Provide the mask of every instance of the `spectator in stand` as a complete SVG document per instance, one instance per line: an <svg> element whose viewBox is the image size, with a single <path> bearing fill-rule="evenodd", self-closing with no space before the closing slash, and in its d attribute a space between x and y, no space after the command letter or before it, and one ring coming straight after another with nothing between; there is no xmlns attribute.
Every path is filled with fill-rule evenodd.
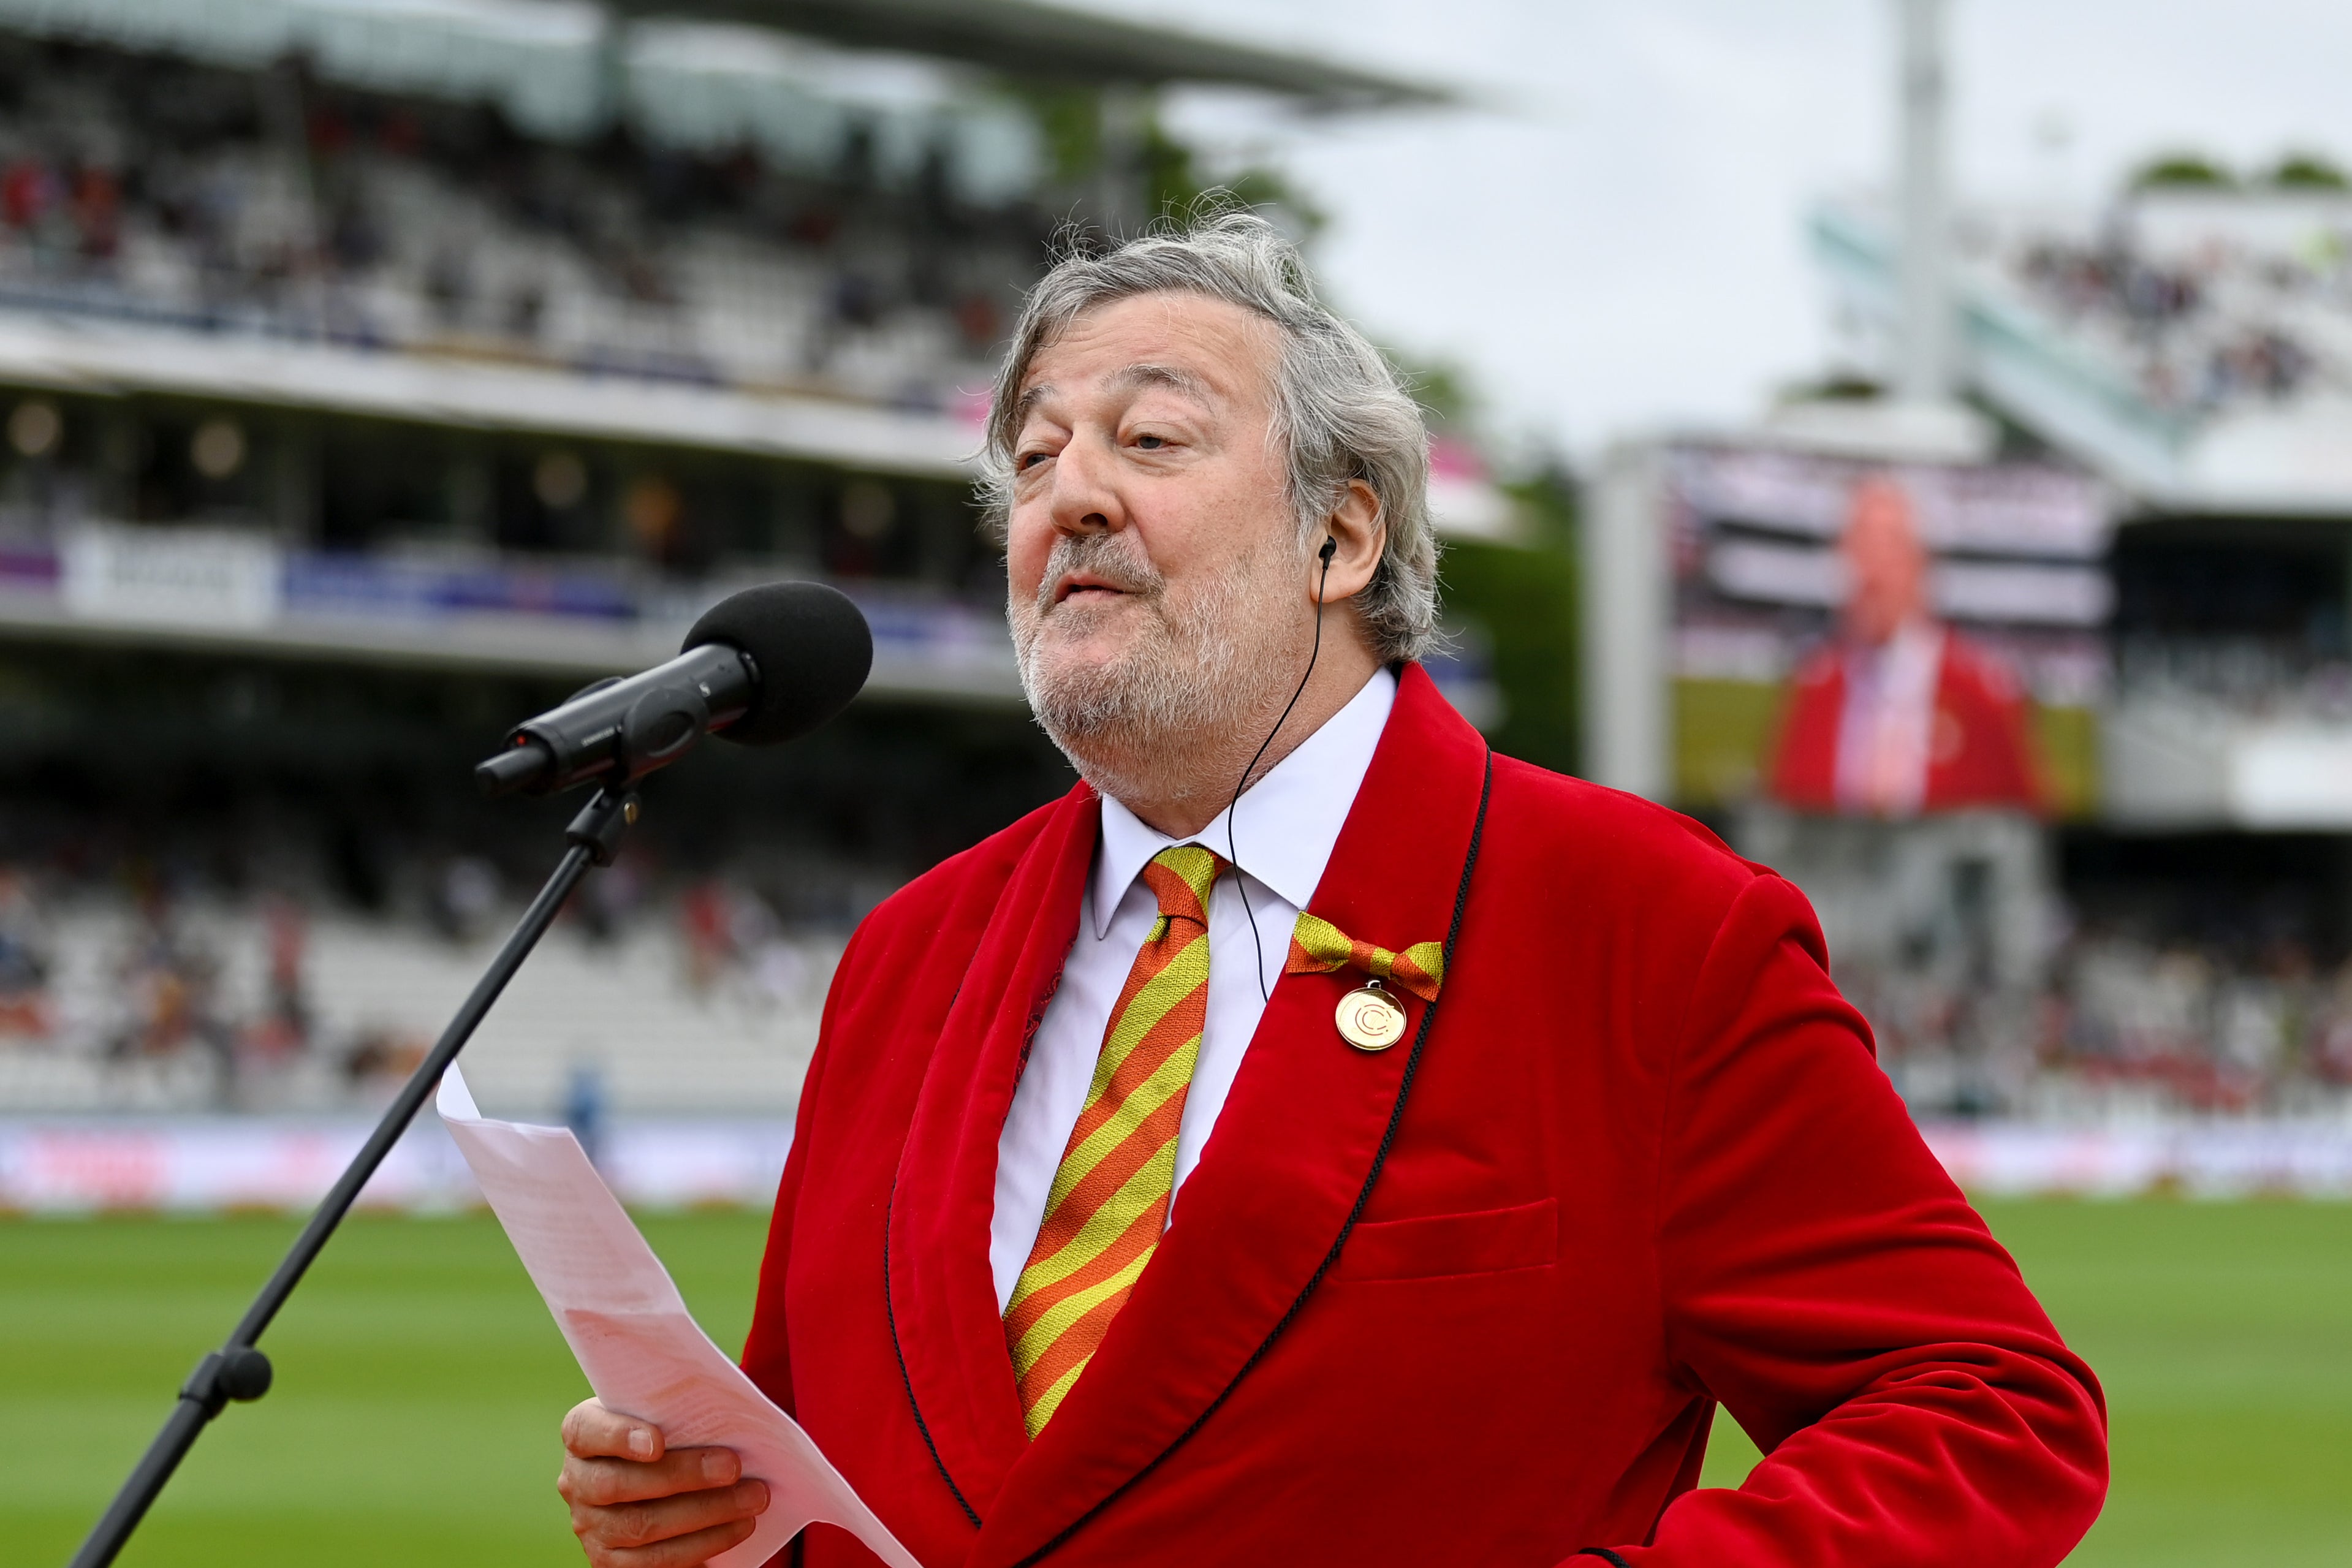
<svg viewBox="0 0 2352 1568"><path fill-rule="evenodd" d="M736 957L730 894L718 879L706 879L687 889L677 901L679 928L684 946L688 984L696 994L707 994Z"/></svg>
<svg viewBox="0 0 2352 1568"><path fill-rule="evenodd" d="M311 1012L304 979L309 936L307 919L299 906L289 898L270 898L262 914L267 953L266 992L261 1015L247 1027L245 1036L246 1057L257 1065L278 1064L300 1053L309 1044L311 1030Z"/></svg>
<svg viewBox="0 0 2352 1568"><path fill-rule="evenodd" d="M1798 810L1892 819L1971 807L2011 807L2040 813L2048 804L2021 692L2012 676L1993 656L1934 619L1927 594L1930 558L1918 532L1910 498L1895 480L1880 475L1856 484L1842 547L1849 579L1839 636L1801 665L1790 685L1769 773L1771 793Z"/></svg>
<svg viewBox="0 0 2352 1568"><path fill-rule="evenodd" d="M2309 1056L2311 1071L2320 1082L2331 1085L2352 1085L2352 961L2347 961L2335 978L2326 994L2320 1000L2310 1030Z"/></svg>
<svg viewBox="0 0 2352 1568"><path fill-rule="evenodd" d="M81 255L91 262L113 259L121 244L121 192L115 172L101 165L85 165L75 176L71 206Z"/></svg>
<svg viewBox="0 0 2352 1568"><path fill-rule="evenodd" d="M47 987L48 961L40 936L38 917L26 877L13 868L0 868L0 1037L46 1039L51 1032L54 1021Z"/></svg>
<svg viewBox="0 0 2352 1568"><path fill-rule="evenodd" d="M0 175L0 215L10 227L22 230L31 229L45 216L55 200L55 177L39 159L23 156L12 162Z"/></svg>
<svg viewBox="0 0 2352 1568"><path fill-rule="evenodd" d="M167 894L152 884L142 893L138 925L118 970L120 995L128 1009L109 1047L108 1057L118 1062L176 1058L191 1051L201 1051L211 1065L215 1096L223 1104L229 1103L236 1084L236 1037L218 1011L219 965L213 955L182 936Z"/></svg>
<svg viewBox="0 0 2352 1568"><path fill-rule="evenodd" d="M451 941L469 941L478 935L496 909L501 890L496 867L479 856L460 854L447 860L432 890L429 910L434 923Z"/></svg>

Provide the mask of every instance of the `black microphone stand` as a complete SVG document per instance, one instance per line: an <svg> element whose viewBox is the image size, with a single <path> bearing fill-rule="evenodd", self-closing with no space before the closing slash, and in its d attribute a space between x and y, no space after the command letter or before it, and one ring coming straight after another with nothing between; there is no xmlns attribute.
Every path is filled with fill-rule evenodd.
<svg viewBox="0 0 2352 1568"><path fill-rule="evenodd" d="M570 847L425 1061L415 1071L221 1349L205 1355L180 1392L178 1405L78 1552L70 1568L108 1568L205 1427L231 1401L257 1400L269 1389L273 1369L256 1344L375 1172L590 867L610 864L624 829L636 821L640 803L635 794L603 787L565 830Z"/></svg>

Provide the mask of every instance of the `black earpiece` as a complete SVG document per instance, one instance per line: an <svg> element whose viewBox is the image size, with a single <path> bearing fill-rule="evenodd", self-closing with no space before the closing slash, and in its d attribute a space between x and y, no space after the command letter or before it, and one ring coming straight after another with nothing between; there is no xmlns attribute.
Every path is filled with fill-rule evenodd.
<svg viewBox="0 0 2352 1568"><path fill-rule="evenodd" d="M1336 536L1327 536L1326 541L1318 552L1318 558L1327 570L1338 549Z"/></svg>

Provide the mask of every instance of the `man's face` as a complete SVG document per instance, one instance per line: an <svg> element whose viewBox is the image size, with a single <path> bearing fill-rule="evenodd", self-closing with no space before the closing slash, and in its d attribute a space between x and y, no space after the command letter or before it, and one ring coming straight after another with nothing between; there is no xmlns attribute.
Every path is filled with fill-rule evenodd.
<svg viewBox="0 0 2352 1568"><path fill-rule="evenodd" d="M1024 681L1042 722L1082 766L1116 770L1116 754L1160 745L1255 710L1264 687L1295 683L1309 626L1305 558L1288 501L1284 450L1275 433L1276 329L1249 311L1198 295L1167 293L1128 298L1087 312L1034 357L1022 388L1007 548L1011 616Z"/></svg>
<svg viewBox="0 0 2352 1568"><path fill-rule="evenodd" d="M1869 480L1857 486L1842 547L1848 569L1848 595L1842 616L1850 636L1873 645L1885 643L1906 622L1927 613L1927 554L1915 528L1907 497L1891 481Z"/></svg>

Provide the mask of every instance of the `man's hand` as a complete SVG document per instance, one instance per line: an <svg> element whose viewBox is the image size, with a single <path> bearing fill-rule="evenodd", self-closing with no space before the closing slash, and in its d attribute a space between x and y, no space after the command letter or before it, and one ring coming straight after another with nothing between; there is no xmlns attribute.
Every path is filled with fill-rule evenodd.
<svg viewBox="0 0 2352 1568"><path fill-rule="evenodd" d="M562 1426L567 1456L556 1487L571 1508L572 1525L593 1568L690 1568L749 1538L769 1503L768 1489L761 1481L740 1479L740 1461L732 1449L714 1447L667 1450L662 1432L653 1425L614 1414L592 1398L571 1409Z"/></svg>

